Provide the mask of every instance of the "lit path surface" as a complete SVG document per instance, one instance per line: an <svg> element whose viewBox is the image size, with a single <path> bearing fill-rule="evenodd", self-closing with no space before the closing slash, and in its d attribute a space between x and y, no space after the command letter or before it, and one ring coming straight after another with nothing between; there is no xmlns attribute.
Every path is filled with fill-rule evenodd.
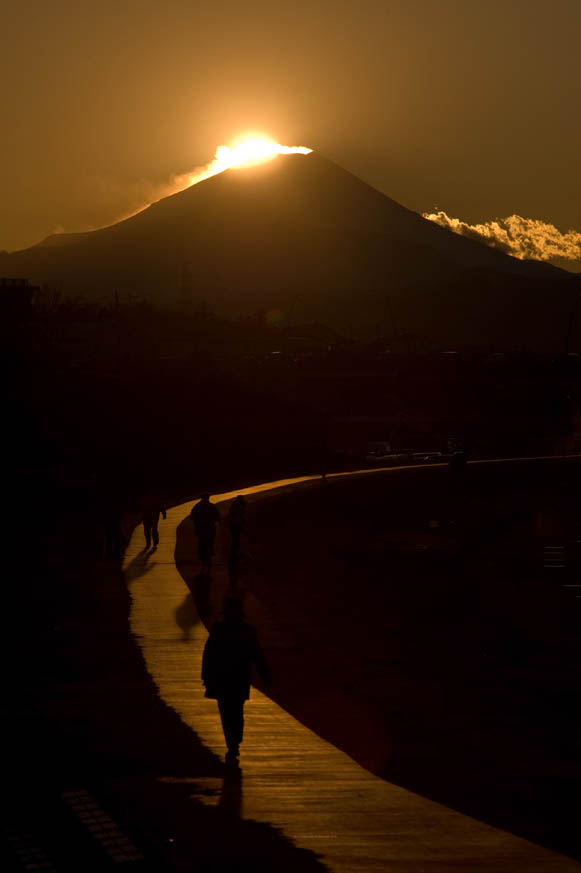
<svg viewBox="0 0 581 873"><path fill-rule="evenodd" d="M254 688L246 708L246 726L241 758L243 784L238 813L242 818L268 823L281 830L296 846L313 851L329 870L344 873L348 871L407 871L486 871L519 873L578 872L577 862L473 819L377 778L336 748L319 737ZM159 550L146 557L142 552L144 540L141 526L137 528L128 547L124 566L132 598L131 630L141 648L148 668L162 698L220 759L225 750L216 702L205 698L200 679L202 651L208 633L190 603L187 623L178 622L188 590L174 563L176 529L193 507L192 501L171 509L161 524ZM213 496L213 502L221 503L240 493L254 495L275 489L303 487L314 476L275 482ZM199 800L217 804L221 780L196 778L191 789L201 791ZM217 567L212 585L222 590L212 595L219 600L226 587L224 568Z"/></svg>

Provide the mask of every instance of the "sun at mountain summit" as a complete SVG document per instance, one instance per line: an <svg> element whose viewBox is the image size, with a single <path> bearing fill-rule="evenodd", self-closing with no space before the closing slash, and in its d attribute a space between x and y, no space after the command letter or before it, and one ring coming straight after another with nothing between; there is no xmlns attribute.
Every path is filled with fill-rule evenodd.
<svg viewBox="0 0 581 873"><path fill-rule="evenodd" d="M284 146L263 135L247 135L236 140L230 145L219 145L216 150L214 159L206 166L192 173L176 178L178 190L198 183L229 169L246 167L270 160L279 155L299 154L306 155L311 153L312 149L302 146Z"/></svg>
<svg viewBox="0 0 581 873"><path fill-rule="evenodd" d="M231 146L219 145L216 151L215 160L222 169L247 165L267 160L281 154L309 154L312 150L303 146L294 147L281 145L266 137L251 136L240 140Z"/></svg>

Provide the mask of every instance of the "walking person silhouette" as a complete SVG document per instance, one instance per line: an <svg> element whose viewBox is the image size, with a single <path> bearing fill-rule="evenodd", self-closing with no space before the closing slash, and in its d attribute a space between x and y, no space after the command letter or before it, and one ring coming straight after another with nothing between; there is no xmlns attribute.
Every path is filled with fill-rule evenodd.
<svg viewBox="0 0 581 873"><path fill-rule="evenodd" d="M166 511L159 499L153 496L147 496L144 501L142 511L142 516L144 532L146 543L146 549L150 548L152 541L154 548L157 548L159 541L159 536L158 527L160 515L166 520Z"/></svg>
<svg viewBox="0 0 581 873"><path fill-rule="evenodd" d="M223 618L214 625L205 646L202 661L202 680L206 690L205 697L217 700L227 749L226 761L235 762L239 755L239 747L243 740L244 718L243 710L245 701L249 698L253 665L267 686L271 684L272 678L261 649L256 630L251 624L245 622L242 604L238 598L229 597L225 600L222 612Z"/></svg>
<svg viewBox="0 0 581 873"><path fill-rule="evenodd" d="M200 500L192 509L190 515L193 522L196 534L198 538L198 552L201 566L203 571L208 571L211 567L212 559L214 552L214 545L216 534L216 525L220 522L221 518L220 514L215 505L210 502L210 495L207 493L203 493Z"/></svg>

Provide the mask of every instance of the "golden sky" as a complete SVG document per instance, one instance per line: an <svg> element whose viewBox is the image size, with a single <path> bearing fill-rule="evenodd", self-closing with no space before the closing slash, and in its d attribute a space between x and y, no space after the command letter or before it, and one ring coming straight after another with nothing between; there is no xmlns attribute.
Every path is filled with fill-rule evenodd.
<svg viewBox="0 0 581 873"><path fill-rule="evenodd" d="M0 150L0 249L23 248L59 228L71 231L105 225L145 204L169 180L210 162L218 144L228 144L244 130L261 130L280 143L312 147L417 212L441 212L472 225L514 214L556 225L561 231L581 230L581 127L580 0L317 0L299 0L287 5L259 0L197 4L188 0L79 0L74 5L67 0L10 0L3 12L4 45L0 56L2 99Z"/></svg>

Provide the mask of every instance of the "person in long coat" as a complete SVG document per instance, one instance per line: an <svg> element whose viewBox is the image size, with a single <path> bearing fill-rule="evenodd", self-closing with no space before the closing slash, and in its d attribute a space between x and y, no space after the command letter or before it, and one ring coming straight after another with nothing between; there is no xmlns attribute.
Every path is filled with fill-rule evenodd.
<svg viewBox="0 0 581 873"><path fill-rule="evenodd" d="M202 680L205 687L205 697L217 700L228 753L226 759L232 761L238 758L240 745L243 739L244 719L243 709L245 701L249 699L253 667L257 669L260 676L268 686L271 682L271 675L260 646L256 629L244 620L242 604L238 598L230 597L225 600L222 613L223 619L214 625L204 648L202 664Z"/></svg>

